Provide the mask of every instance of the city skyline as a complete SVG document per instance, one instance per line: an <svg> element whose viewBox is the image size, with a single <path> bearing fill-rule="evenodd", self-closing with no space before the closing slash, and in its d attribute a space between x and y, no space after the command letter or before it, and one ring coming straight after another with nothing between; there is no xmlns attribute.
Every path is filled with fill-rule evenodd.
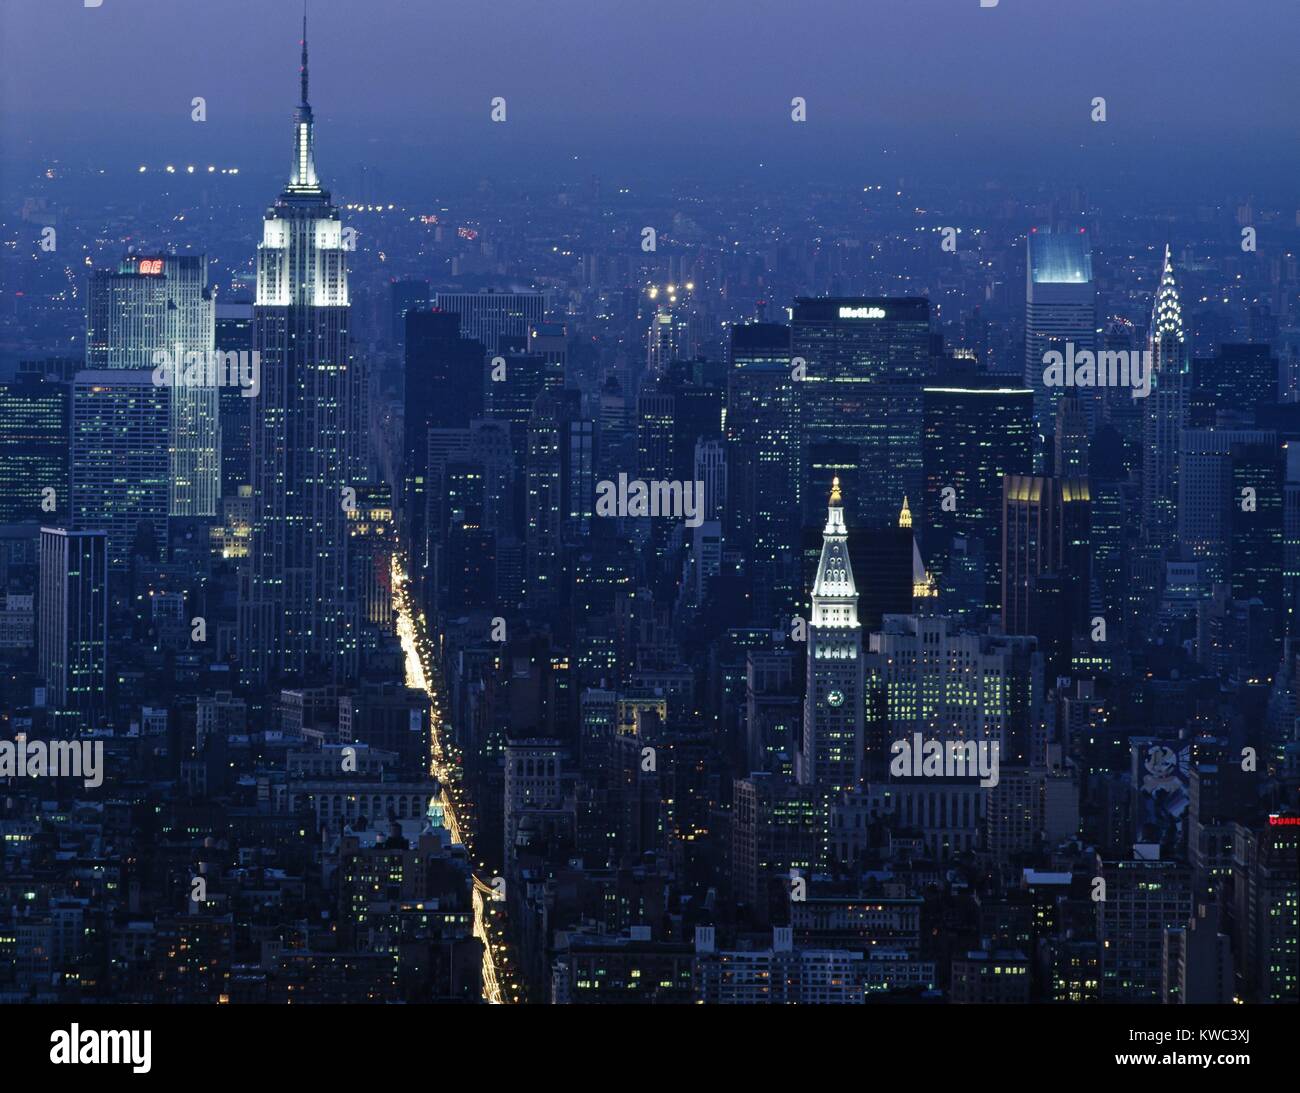
<svg viewBox="0 0 1300 1093"><path fill-rule="evenodd" d="M1285 177L1296 77L1272 0L1227 19L1219 4L1079 7L1072 20L1010 0L956 4L613 8L589 3L356 9L335 3L211 6L91 1L56 15L22 6L0 16L16 42L68 32L37 89L27 53L0 78L0 137L18 144L0 184L0 1005L419 1004L873 1004L904 1025L920 1003L948 1036L953 1005L1114 1008L1106 1028L1253 1026L1254 1012L1300 1003L1300 197ZM165 80L123 73L122 56L172 57ZM1225 24L1262 37L1257 54L1234 48Z"/></svg>

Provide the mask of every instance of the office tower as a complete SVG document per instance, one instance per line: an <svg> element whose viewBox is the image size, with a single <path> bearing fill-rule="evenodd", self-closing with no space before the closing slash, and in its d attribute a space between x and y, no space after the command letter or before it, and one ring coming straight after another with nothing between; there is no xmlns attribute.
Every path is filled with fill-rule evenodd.
<svg viewBox="0 0 1300 1093"><path fill-rule="evenodd" d="M72 386L71 446L69 470L72 526L106 531L109 568L121 571L128 570L133 554L143 547L156 561L166 558L171 465L169 455L170 401L175 389L154 384L151 371L115 369L78 372Z"/></svg>
<svg viewBox="0 0 1300 1093"><path fill-rule="evenodd" d="M265 215L258 255L254 345L261 357L262 383L251 427L254 518L247 569L240 579L239 656L248 681L260 684L280 677L350 679L357 669L357 610L349 579L346 501L361 484L360 433L361 375L348 350L349 301L344 239L339 213L319 181L314 160L312 110L308 100L306 28L304 24L300 103L297 109L293 163L288 185Z"/></svg>
<svg viewBox="0 0 1300 1093"><path fill-rule="evenodd" d="M107 537L103 531L42 527L40 533L39 617L38 634L39 673L46 687L46 707L53 713L61 737L96 727L100 718L107 713L107 661L108 605Z"/></svg>
<svg viewBox="0 0 1300 1093"><path fill-rule="evenodd" d="M647 481L672 479L676 456L675 398L672 388L666 377L649 376L643 384L636 399L637 477Z"/></svg>
<svg viewBox="0 0 1300 1093"><path fill-rule="evenodd" d="M558 367L563 375L568 363L568 335L566 326L562 323L554 322L543 322L529 325L526 340L526 352L531 355L539 355L545 358L548 363Z"/></svg>
<svg viewBox="0 0 1300 1093"><path fill-rule="evenodd" d="M985 609L996 612L1001 602L1000 552L1003 476L1031 474L1033 467L1033 392L1027 388L997 386L995 381L970 381L959 385L924 388L923 460L925 477L922 505L921 549L926 568L944 588L954 538L982 540L985 560Z"/></svg>
<svg viewBox="0 0 1300 1093"><path fill-rule="evenodd" d="M1049 680L1069 672L1072 637L1086 631L1091 583L1091 499L1087 479L1010 475L1003 478L1002 593L1002 624L1004 634L1037 634L1044 655Z"/></svg>
<svg viewBox="0 0 1300 1093"><path fill-rule="evenodd" d="M691 308L690 295L694 287L693 283L669 283L663 286L652 285L647 288L647 295L654 309L646 336L647 352L647 376L662 375L674 362L694 360L697 352L699 323Z"/></svg>
<svg viewBox="0 0 1300 1093"><path fill-rule="evenodd" d="M500 609L516 601L499 593L497 569L499 538L484 527L487 505L487 477L482 464L467 453L464 459L431 460L431 467L436 467L436 475L431 471L430 482L437 481L440 488L438 499L442 501L436 524L436 533L431 537L432 557L431 571L436 578L439 597L430 601L437 606L452 609L487 608L495 605ZM431 440L438 432L431 431Z"/></svg>
<svg viewBox="0 0 1300 1093"><path fill-rule="evenodd" d="M1300 827L1292 810L1277 817L1282 823L1270 823L1258 830L1241 823L1232 824L1232 888L1235 947L1243 974L1244 1001L1259 1004L1294 1004L1300 993Z"/></svg>
<svg viewBox="0 0 1300 1093"><path fill-rule="evenodd" d="M425 595L430 558L429 527L426 511L433 500L429 494L429 429L464 429L484 412L484 348L481 342L461 336L461 317L449 312L411 310L405 316L405 351L402 528L409 572L421 595Z"/></svg>
<svg viewBox="0 0 1300 1093"><path fill-rule="evenodd" d="M902 495L919 496L922 473L920 457L921 383L929 378L931 350L929 301L917 298L796 298L792 321L792 353L804 362L803 380L799 382L801 449L805 454L803 473L805 522L815 524L821 485L806 454L818 443L846 443L857 447L862 476L852 492L859 524L864 527L892 524Z"/></svg>
<svg viewBox="0 0 1300 1093"><path fill-rule="evenodd" d="M1137 453L1136 461L1121 448L1119 454L1125 455L1126 473L1130 462L1136 467L1140 465L1140 449L1144 414L1143 399L1133 397L1133 388L1122 385L1100 389L1101 409L1101 422L1093 421L1094 428L1106 424ZM1139 328L1128 319L1112 318L1107 322L1100 340L1100 347L1103 352L1132 354L1139 350Z"/></svg>
<svg viewBox="0 0 1300 1093"><path fill-rule="evenodd" d="M635 474L629 476L647 482L682 480L676 474L680 442L683 434L677 423L678 395L671 377L666 373L647 373L643 378L635 403ZM677 521L639 518L633 532L640 542L648 538L656 557L663 557Z"/></svg>
<svg viewBox="0 0 1300 1093"><path fill-rule="evenodd" d="M800 489L801 480L798 390L792 377L790 328L781 324L756 323L733 326L727 379L725 428L728 474L727 537L729 545L746 552L753 564L756 591L778 583L781 590L768 614L792 608L798 595L795 584L794 552L801 524Z"/></svg>
<svg viewBox="0 0 1300 1093"><path fill-rule="evenodd" d="M169 514L176 516L216 516L220 497L220 433L219 388L206 369L214 349L216 291L209 283L205 256L127 256L115 270L96 270L91 273L87 312L86 369L152 370L169 360L172 395L169 404L170 487ZM201 381L196 367L205 368Z"/></svg>
<svg viewBox="0 0 1300 1093"><path fill-rule="evenodd" d="M1177 513L1181 433L1186 426L1190 388L1189 365L1179 296L1170 251L1167 244L1159 284L1154 301L1148 340L1151 392L1144 400L1142 485L1143 491L1143 534L1150 547L1161 551L1172 545Z"/></svg>
<svg viewBox="0 0 1300 1093"><path fill-rule="evenodd" d="M1228 526L1231 560L1229 575L1233 598L1242 601L1259 599L1271 613L1280 611L1284 552L1283 498L1285 474L1285 452L1277 442L1235 442L1230 449L1231 470L1229 522Z"/></svg>
<svg viewBox="0 0 1300 1093"><path fill-rule="evenodd" d="M407 327L406 316L409 311L426 311L430 303L430 283L424 279L394 279L390 284L391 301L390 327L393 344L400 346L404 344Z"/></svg>
<svg viewBox="0 0 1300 1093"><path fill-rule="evenodd" d="M543 813L559 809L562 805L565 777L566 751L559 740L539 738L521 738L507 742L504 749L504 812L505 839L503 859L507 866L514 861L517 850L521 849L520 832L521 823L528 813Z"/></svg>
<svg viewBox="0 0 1300 1093"><path fill-rule="evenodd" d="M799 783L816 787L827 798L857 788L861 771L864 718L862 636L858 615L858 597L847 543L848 536L838 479L833 481L829 500L827 520L823 530L823 548L811 595L811 616L807 630L807 686L805 702L803 747L798 769Z"/></svg>
<svg viewBox="0 0 1300 1093"><path fill-rule="evenodd" d="M219 389L221 476L221 497L237 496L240 487L251 484L251 443L250 434L252 417L257 411L257 397L244 395L244 388L236 385L225 385ZM214 338L216 351L222 354L247 354L251 363L254 346L254 306L251 301L233 301L216 305Z"/></svg>
<svg viewBox="0 0 1300 1093"><path fill-rule="evenodd" d="M507 344L501 351L504 355L491 366L485 392L485 417L508 428L511 448L513 493L510 510L510 526L521 534L526 520L526 461L528 441L528 427L537 398L544 390L562 388L564 384L563 367L545 353L534 354L516 351L506 337ZM521 346L525 340L521 337L517 340Z"/></svg>
<svg viewBox="0 0 1300 1093"><path fill-rule="evenodd" d="M552 354L519 352L506 348L502 364L492 366L489 370L490 377L485 386L484 405L485 417L509 424L518 469L522 470L528 424L535 401L543 390L564 387L563 365Z"/></svg>
<svg viewBox="0 0 1300 1093"><path fill-rule="evenodd" d="M552 387L543 391L536 400L529 423L526 468L526 599L530 607L555 609L561 605L566 544L576 544L589 530L595 499L594 460L594 422L582 416L580 391Z"/></svg>
<svg viewBox="0 0 1300 1093"><path fill-rule="evenodd" d="M759 924L785 920L788 905L791 874L808 878L821 859L824 813L815 787L800 785L783 776L763 771L756 771L734 781L732 835L733 890L737 901L750 908Z"/></svg>
<svg viewBox="0 0 1300 1093"><path fill-rule="evenodd" d="M1054 455L1052 473L1059 478L1087 478L1089 474L1089 460L1090 438L1088 417L1083 404L1077 396L1069 395L1060 399L1057 408L1054 441Z"/></svg>
<svg viewBox="0 0 1300 1093"><path fill-rule="evenodd" d="M349 556L352 570L351 579L355 592L361 625L388 631L392 622L392 561L397 548L394 531L391 489L387 484L359 486L355 508L348 512Z"/></svg>
<svg viewBox="0 0 1300 1093"><path fill-rule="evenodd" d="M934 594L933 580L923 566L906 497L904 498L897 525L867 530L855 536L850 551L856 573L863 575L859 581L859 617L866 634L878 629L885 614L906 614L912 611L915 597L928 598Z"/></svg>
<svg viewBox="0 0 1300 1093"><path fill-rule="evenodd" d="M1164 940L1164 972L1162 1000L1165 1004L1193 1004L1228 1005L1233 1002L1235 991L1233 963L1230 938L1220 930L1220 916L1217 902L1199 902L1194 916L1184 926L1166 928Z"/></svg>
<svg viewBox="0 0 1300 1093"><path fill-rule="evenodd" d="M498 564L515 541L515 471L508 423L477 419L466 429L428 429L426 499L422 519L427 531L426 603L454 607L517 604L522 596L524 580L522 544L516 552L519 559L517 578L505 571L510 567Z"/></svg>
<svg viewBox="0 0 1300 1093"><path fill-rule="evenodd" d="M1087 233L1081 229L1056 231L1038 226L1027 235L1025 355L1024 386L1033 392L1034 418L1043 434L1051 428L1063 389L1044 385L1045 354L1052 350L1065 354L1067 342L1077 351L1095 351L1097 322L1095 282L1093 278L1091 245Z"/></svg>
<svg viewBox="0 0 1300 1093"><path fill-rule="evenodd" d="M529 329L542 322L545 310L545 296L540 293L488 292L482 293L436 293L434 303L436 310L453 313L460 316L461 337L481 342L490 356L502 351L501 341L503 337L526 339Z"/></svg>
<svg viewBox="0 0 1300 1093"><path fill-rule="evenodd" d="M720 439L722 435L724 387L721 381L721 368L716 377L708 374L703 362L680 362L670 367L665 375L667 389L671 391L673 399L671 472L666 476L671 480L688 481L694 477L697 442L701 440Z"/></svg>
<svg viewBox="0 0 1300 1093"><path fill-rule="evenodd" d="M728 499L728 474L725 445L720 437L711 438L701 437L695 444L693 480L703 483L703 520L722 522L727 511Z"/></svg>
<svg viewBox="0 0 1300 1093"><path fill-rule="evenodd" d="M54 520L69 512L68 471L70 416L70 385L30 373L0 384L0 524L32 519ZM47 488L54 491L51 496L44 493Z"/></svg>
<svg viewBox="0 0 1300 1093"><path fill-rule="evenodd" d="M752 649L746 654L744 734L747 765L750 770L792 774L799 743L797 732L800 722L800 702L795 681L796 658L793 652L785 650L769 651Z"/></svg>
<svg viewBox="0 0 1300 1093"><path fill-rule="evenodd" d="M1283 491L1283 586L1282 591L1286 625L1285 632L1288 637L1296 636L1296 621L1297 597L1300 593L1300 443L1292 441L1285 445L1286 470Z"/></svg>
<svg viewBox="0 0 1300 1093"><path fill-rule="evenodd" d="M1184 429L1180 442L1177 523L1178 543L1188 557L1201 563L1204 593L1214 584L1229 581L1232 553L1233 509L1240 510L1243 498L1239 490L1233 491L1233 448L1243 445L1271 450L1276 447L1276 434L1264 429ZM1244 521L1243 532L1260 526L1262 521Z"/></svg>
<svg viewBox="0 0 1300 1093"><path fill-rule="evenodd" d="M1194 359L1191 364L1193 398L1202 400L1215 415L1203 423L1209 426L1221 424L1219 414L1225 419L1238 418L1246 425L1254 425L1257 406L1278 402L1280 362L1268 344L1223 344L1213 357Z"/></svg>
<svg viewBox="0 0 1300 1093"><path fill-rule="evenodd" d="M1102 945L1102 1002L1151 1003L1160 1002L1164 975L1164 930L1183 926L1192 916L1191 872L1187 865L1173 861L1148 860L1104 861L1098 854L1094 874L1105 881L1105 898L1096 902L1097 936Z"/></svg>
<svg viewBox="0 0 1300 1093"><path fill-rule="evenodd" d="M1074 478L1010 475L1003 478L1003 525L1002 548L1003 573L1002 620L1005 634L1033 634L1032 621L1035 613L1032 606L1035 578L1045 574L1070 574L1076 585L1077 602L1072 605L1079 613L1086 608L1089 582L1090 496L1087 481Z"/></svg>
<svg viewBox="0 0 1300 1093"><path fill-rule="evenodd" d="M908 740L918 731L927 739L999 742L1001 765L1028 765L1034 736L1042 719L1044 695L1043 662L1033 637L959 633L953 620L940 616L886 615L880 630L869 635L869 650L865 658L867 687L884 698L883 731L877 735L886 748L895 740Z"/></svg>

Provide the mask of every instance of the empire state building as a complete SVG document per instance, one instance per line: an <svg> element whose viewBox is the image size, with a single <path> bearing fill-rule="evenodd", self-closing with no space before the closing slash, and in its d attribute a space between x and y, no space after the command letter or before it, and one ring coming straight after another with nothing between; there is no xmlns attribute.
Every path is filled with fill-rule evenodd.
<svg viewBox="0 0 1300 1093"><path fill-rule="evenodd" d="M254 345L261 358L261 394L250 400L253 521L249 555L241 577L239 653L245 681L254 685L284 681L341 681L357 674L357 617L355 591L349 587L347 509L362 470L360 431L362 384L359 368L349 358L349 297L343 231L338 211L319 182L314 157L314 122L308 96L306 25L303 21L301 100L296 112L292 166L288 184L264 217L263 236L257 252L257 286L254 313Z"/></svg>

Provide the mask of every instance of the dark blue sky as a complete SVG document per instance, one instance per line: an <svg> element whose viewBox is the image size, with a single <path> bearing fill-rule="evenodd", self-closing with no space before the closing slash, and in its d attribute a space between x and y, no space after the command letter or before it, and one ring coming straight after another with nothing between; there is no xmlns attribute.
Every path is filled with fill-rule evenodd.
<svg viewBox="0 0 1300 1093"><path fill-rule="evenodd" d="M1255 173L1257 156L1291 155L1298 138L1300 6L1293 0L1005 0L986 10L975 0L368 0L311 0L312 98L322 125L323 169L344 158L339 142L366 141L389 162L424 151L448 160L471 153L482 157L538 149L719 159L734 156L851 157L854 146L911 141L942 165L946 152L969 163L973 148L984 147L991 166L1007 145L1030 157L1067 150L1195 151L1183 169ZM299 0L107 0L93 10L76 0L4 0L0 16L0 137L16 158L89 155L258 160L272 150L295 101ZM507 126L491 126L488 103L497 94L509 100ZM789 102L797 94L808 100L808 126L792 125ZM1104 127L1089 122L1090 100L1105 95L1110 118ZM190 99L207 98L207 126L190 122Z"/></svg>

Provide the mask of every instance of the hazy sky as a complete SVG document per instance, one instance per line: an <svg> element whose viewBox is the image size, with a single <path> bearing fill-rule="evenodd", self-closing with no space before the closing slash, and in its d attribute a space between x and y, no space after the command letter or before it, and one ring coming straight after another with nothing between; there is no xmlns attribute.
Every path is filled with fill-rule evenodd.
<svg viewBox="0 0 1300 1093"><path fill-rule="evenodd" d="M1029 152L1037 141L1068 147L1195 147L1210 170L1257 170L1256 155L1294 154L1300 86L1300 6L1293 0L1003 0L989 10L974 0L383 0L310 0L312 94L328 174L330 143L372 140L385 156L431 149L444 158L501 154L509 147L605 148L625 155L671 148L696 156L726 156L736 148L798 159L904 136L920 140L941 163L947 140L955 151L986 135ZM278 141L295 100L301 0L107 0L88 10L80 0L0 0L0 137L16 159L79 155L260 157ZM1092 97L1105 96L1109 121L1100 127L1088 119ZM489 123L489 99L507 98L507 125ZM190 120L191 98L205 96L209 120L202 127ZM808 125L790 122L790 99L807 98Z"/></svg>

